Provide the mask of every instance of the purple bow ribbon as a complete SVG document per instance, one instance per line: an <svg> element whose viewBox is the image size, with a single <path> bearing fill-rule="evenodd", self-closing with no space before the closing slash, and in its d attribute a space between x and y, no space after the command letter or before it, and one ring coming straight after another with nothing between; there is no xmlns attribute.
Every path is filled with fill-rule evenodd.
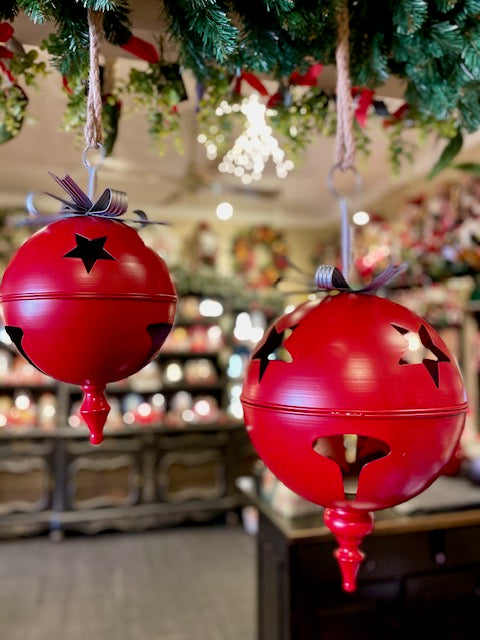
<svg viewBox="0 0 480 640"><path fill-rule="evenodd" d="M94 203L68 174L62 179L49 172L52 177L71 199L70 201L48 192L44 192L49 196L62 203L62 207L58 215L45 215L34 206L33 199L35 194L31 193L27 196L26 205L27 211L36 218L33 222L44 224L61 219L65 216L83 215L107 218L114 218L123 222L129 222L140 223L142 226L146 224L165 224L164 222L150 221L143 210L133 210L139 219L127 218L123 217L128 208L127 193L107 188ZM24 225L30 223L31 221L24 221Z"/></svg>
<svg viewBox="0 0 480 640"><path fill-rule="evenodd" d="M395 264L390 265L380 273L367 285L358 289L354 289L349 285L341 271L336 267L332 265L320 265L316 270L313 283L310 275L295 265L287 259L287 264L302 276L301 281L295 281L301 285L305 285L304 289L285 292L291 294L311 293L321 291L335 291L359 293L375 293L381 288L385 286L408 268L407 263ZM292 279L280 277L275 284L278 285L283 281L288 282Z"/></svg>
<svg viewBox="0 0 480 640"><path fill-rule="evenodd" d="M328 291L333 290L354 292L367 293L372 293L376 291L387 284L407 269L408 265L404 263L389 266L375 277L369 284L359 289L352 289L339 269L331 265L320 265L315 274L315 284L318 290Z"/></svg>

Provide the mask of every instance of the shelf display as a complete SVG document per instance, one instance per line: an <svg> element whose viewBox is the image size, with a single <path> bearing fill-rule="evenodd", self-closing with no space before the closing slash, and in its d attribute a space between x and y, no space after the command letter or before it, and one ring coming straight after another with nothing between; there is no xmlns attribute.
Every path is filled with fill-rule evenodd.
<svg viewBox="0 0 480 640"><path fill-rule="evenodd" d="M52 528L49 510L54 509L58 531L71 528L89 533L106 528L139 529L191 519L206 519L238 507L234 479L249 473L257 457L245 431L240 400L241 383L250 351L262 335L270 315L256 308L249 312L233 310L231 299L209 292L208 296L197 293L180 296L174 327L162 350L153 361L128 378L107 385L106 393L111 408L104 429L105 441L97 450L84 440L87 431L81 416L81 393L77 386L60 383L42 374L15 354L11 344L0 344L0 454L9 460L16 446L21 446L32 465L44 464L46 477L51 477L51 492L35 508L23 526L26 533ZM8 508L9 518L24 517L27 511L20 505L30 503L29 490L25 489L25 499ZM0 535L12 535L12 523L0 519ZM18 474L11 477L22 484Z"/></svg>

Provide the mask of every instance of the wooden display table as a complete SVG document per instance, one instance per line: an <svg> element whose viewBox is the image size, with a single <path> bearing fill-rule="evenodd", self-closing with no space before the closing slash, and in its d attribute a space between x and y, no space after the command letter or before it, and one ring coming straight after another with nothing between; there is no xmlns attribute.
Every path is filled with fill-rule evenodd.
<svg viewBox="0 0 480 640"><path fill-rule="evenodd" d="M249 502L259 509L259 530L257 539L258 601L258 640L352 640L441 639L450 640L477 637L480 612L480 489L460 478L442 478L429 490L434 507L418 502L425 512L403 515L392 509L377 513L374 532L366 537L362 545L367 557L359 572L357 592L350 594L343 592L337 563L332 554L337 545L328 529L324 526L322 514L294 519L281 516L253 492L243 492ZM462 496L462 486L469 497L456 504L457 510L425 513L426 509L437 508L442 492L445 496L450 486L453 492L443 501L449 505L453 496Z"/></svg>

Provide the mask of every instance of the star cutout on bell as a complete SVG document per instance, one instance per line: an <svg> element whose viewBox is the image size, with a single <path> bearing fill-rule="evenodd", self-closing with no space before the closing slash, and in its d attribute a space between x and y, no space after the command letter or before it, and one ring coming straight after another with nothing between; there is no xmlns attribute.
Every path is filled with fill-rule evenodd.
<svg viewBox="0 0 480 640"><path fill-rule="evenodd" d="M439 348L435 345L425 325L422 324L417 332L392 324L393 327L404 337L407 342L407 348L398 362L402 365L417 364L423 364L431 377L437 388L439 387L439 362L450 362L450 358Z"/></svg>
<svg viewBox="0 0 480 640"><path fill-rule="evenodd" d="M87 272L90 273L97 260L116 260L113 256L104 249L104 246L108 236L104 236L92 239L87 238L79 234L75 234L77 246L62 257L68 258L81 258Z"/></svg>
<svg viewBox="0 0 480 640"><path fill-rule="evenodd" d="M294 360L283 343L291 334L297 325L278 332L274 326L270 329L265 339L261 345L252 356L252 360L260 360L259 377L258 383L260 383L270 362L275 360L290 363Z"/></svg>

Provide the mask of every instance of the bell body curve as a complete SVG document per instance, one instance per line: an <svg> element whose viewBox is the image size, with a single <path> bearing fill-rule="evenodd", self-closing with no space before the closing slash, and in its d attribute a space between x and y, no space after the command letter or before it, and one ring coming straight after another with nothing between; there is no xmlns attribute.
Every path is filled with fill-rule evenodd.
<svg viewBox="0 0 480 640"><path fill-rule="evenodd" d="M123 223L91 216L75 216L50 224L31 236L16 252L4 273L1 290L2 308L6 329L19 351L41 371L61 381L79 385L84 389L86 396L82 414L91 428L91 440L96 443L102 441L101 430L109 408L102 394L106 384L129 376L147 364L158 352L173 324L176 306L176 293L165 263L157 254L145 245L136 231Z"/></svg>
<svg viewBox="0 0 480 640"><path fill-rule="evenodd" d="M467 408L464 385L457 363L438 333L423 319L400 305L373 295L349 292L327 297L319 302L308 302L273 323L251 357L241 397L247 430L258 453L268 467L291 489L308 500L326 507L325 521L336 534L357 536L356 549L359 541L374 526L369 512L404 502L430 485L450 459L461 437ZM351 575L343 581L346 590L353 590L360 557L346 551L346 541L337 554L348 557L344 563Z"/></svg>

